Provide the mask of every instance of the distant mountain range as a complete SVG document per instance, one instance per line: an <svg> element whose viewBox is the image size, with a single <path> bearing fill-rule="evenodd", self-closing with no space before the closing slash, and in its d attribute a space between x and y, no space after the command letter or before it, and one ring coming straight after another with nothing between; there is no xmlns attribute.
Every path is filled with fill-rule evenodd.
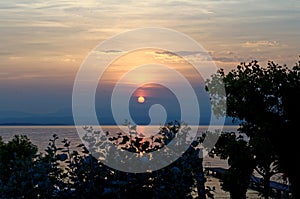
<svg viewBox="0 0 300 199"><path fill-rule="evenodd" d="M62 109L52 113L29 113L18 111L0 111L0 125L74 125L74 122L71 109ZM115 121L110 117L101 117L101 124L104 125L115 125ZM201 124L199 125L209 125L210 118L209 117L204 115L205 116L201 116ZM135 122L139 124L139 125L148 124L142 121L148 121L144 118L137 118L139 119ZM226 118L225 126L226 125L235 125L239 123L237 123L233 124L231 118Z"/></svg>

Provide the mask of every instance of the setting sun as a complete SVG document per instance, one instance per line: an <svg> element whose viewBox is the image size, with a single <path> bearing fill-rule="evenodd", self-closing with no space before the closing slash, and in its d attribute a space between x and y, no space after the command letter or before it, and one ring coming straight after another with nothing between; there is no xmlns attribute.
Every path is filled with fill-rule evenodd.
<svg viewBox="0 0 300 199"><path fill-rule="evenodd" d="M145 102L145 98L143 96L139 96L141 97L138 97L138 102L140 103L144 103Z"/></svg>

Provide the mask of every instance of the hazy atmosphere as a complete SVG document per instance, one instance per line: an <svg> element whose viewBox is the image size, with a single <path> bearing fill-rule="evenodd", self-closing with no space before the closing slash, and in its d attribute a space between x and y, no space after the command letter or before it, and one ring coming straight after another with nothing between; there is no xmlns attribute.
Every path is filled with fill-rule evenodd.
<svg viewBox="0 0 300 199"><path fill-rule="evenodd" d="M293 65L299 54L299 32L300 4L298 0L276 1L263 0L229 1L222 0L200 1L96 1L70 1L66 0L50 1L17 1L0 1L0 56L1 60L0 67L0 123L32 123L36 122L41 123L68 123L72 122L71 113L72 89L76 72L90 51L101 42L121 32L135 28L152 27L159 27L170 28L188 35L202 45L210 54L218 67L231 69L241 62L246 62L256 59L263 64L270 60L283 64ZM154 52L151 56L164 56Z"/></svg>

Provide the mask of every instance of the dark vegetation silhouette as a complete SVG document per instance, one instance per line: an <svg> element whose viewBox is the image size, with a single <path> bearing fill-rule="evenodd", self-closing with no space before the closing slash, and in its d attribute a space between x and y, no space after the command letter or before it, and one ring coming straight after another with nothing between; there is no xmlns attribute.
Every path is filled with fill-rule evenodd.
<svg viewBox="0 0 300 199"><path fill-rule="evenodd" d="M253 157L249 148L246 141L240 138L236 137L236 133L230 133L222 133L217 142L215 146L210 152L210 156L214 157L214 154L218 156L222 159L228 159L229 169L222 175L221 182L221 186L223 190L229 192L232 199L246 199L246 193L249 186L250 178L253 172L254 166Z"/></svg>
<svg viewBox="0 0 300 199"><path fill-rule="evenodd" d="M170 165L162 169L155 171L150 171L143 173L127 173L110 168L103 164L91 154L83 144L77 146L78 150L71 151L71 144L69 140L65 139L59 142L58 135L53 135L45 152L38 154L37 149L26 136L16 136L11 140L6 143L0 140L0 198L142 198L193 198L194 195L198 198L205 198L204 178L202 164L202 158L199 158L199 148L196 147L202 142L200 138L194 142L182 156ZM108 132L104 132L105 136L101 136L99 140L90 134L98 135L101 134L90 127L85 127L86 133L84 139L89 142L93 142L94 146L101 148L103 141L119 146L124 150L129 150L135 153L147 153L147 151L162 149L164 145L170 142L170 140L177 136L179 130L183 128L190 129L187 127L182 127L180 123L175 122L162 127L157 135L154 137L153 142L147 141L132 132L129 135L120 133L113 135ZM137 132L133 128L131 131ZM109 150L109 147L103 150Z"/></svg>
<svg viewBox="0 0 300 199"><path fill-rule="evenodd" d="M258 182L252 186L264 196L264 198L269 198L271 193L270 186L270 178L274 175L279 173L278 163L278 159L274 152L271 144L266 140L258 140L256 137L248 141L242 133L237 134L236 132L222 132L215 146L208 154L212 157L217 156L228 161L229 168L226 173L222 176L221 181L221 186L223 190L230 192L232 198L246 198L246 193L249 187L250 179L254 171L255 171L262 176L264 182ZM276 194L278 193L272 193L272 197L277 197ZM262 190L261 185L263 185L263 189ZM205 133L208 134L209 132Z"/></svg>
<svg viewBox="0 0 300 199"><path fill-rule="evenodd" d="M255 168L252 163L248 165L248 170L255 169L264 176L264 182L265 190L262 192L267 199L270 193L269 186L269 180L274 172L280 172L286 175L291 185L292 193L292 198L299 198L299 192L297 175L298 169L297 141L296 137L299 132L299 118L300 108L299 104L300 100L300 60L294 67L290 68L284 65L282 66L270 61L266 67L261 67L256 60L249 63L241 63L237 68L232 70L226 74L223 69L219 70L207 83L207 90L210 94L213 107L221 107L217 104L224 104L226 99L227 106L226 115L242 121L238 131L248 136L249 140L247 144L251 150L249 160L254 159ZM232 157L239 156L239 152L231 154L230 149L232 145L226 142L218 146L224 149L216 150L217 154L222 154L229 157L233 161L229 170L232 170L234 160ZM226 96L221 96L217 89L221 82L225 84ZM215 108L214 113L223 115L226 111ZM242 142L238 139L234 139L233 146L237 145ZM229 189L224 180L224 188ZM236 157L236 163L242 161ZM248 171L244 177L248 178ZM239 183L244 184L247 179ZM225 139L233 140L234 137ZM245 157L249 153L245 151ZM243 168L240 164L237 168ZM228 186L236 186L234 183Z"/></svg>

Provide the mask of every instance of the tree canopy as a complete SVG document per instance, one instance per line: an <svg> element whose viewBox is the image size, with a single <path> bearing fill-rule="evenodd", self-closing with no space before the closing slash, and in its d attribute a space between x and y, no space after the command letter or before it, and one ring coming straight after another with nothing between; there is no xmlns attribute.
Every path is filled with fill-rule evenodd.
<svg viewBox="0 0 300 199"><path fill-rule="evenodd" d="M291 183L294 198L297 198L299 190L296 186L297 184L297 164L295 160L297 156L291 158L289 154L293 154L296 150L296 135L299 131L297 126L300 110L299 101L300 103L300 61L293 67L282 66L270 61L266 67L261 67L256 60L249 63L242 63L228 73L221 69L214 75L212 79L207 81L207 89L211 96L213 107L223 107L217 105L227 103L227 110L219 109L214 109L215 113L220 115L225 113L229 116L242 121L239 131L248 135L253 143L256 138L261 140L267 139L274 148L274 153L278 156L280 169L283 172L288 176ZM220 83L220 78L225 86L226 96L221 96L217 89Z"/></svg>

